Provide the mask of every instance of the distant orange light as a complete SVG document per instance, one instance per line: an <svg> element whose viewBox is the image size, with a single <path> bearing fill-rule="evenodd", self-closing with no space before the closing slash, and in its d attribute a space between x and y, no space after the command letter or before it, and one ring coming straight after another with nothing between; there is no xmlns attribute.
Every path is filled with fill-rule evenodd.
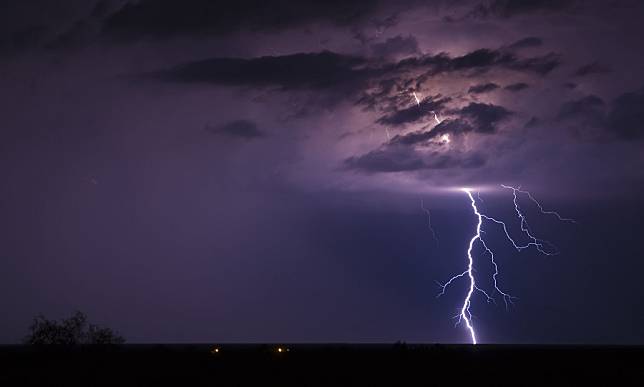
<svg viewBox="0 0 644 387"><path fill-rule="evenodd" d="M282 351L283 353L283 349L281 347L276 350L281 353Z"/></svg>
<svg viewBox="0 0 644 387"><path fill-rule="evenodd" d="M211 353L216 354L214 353L219 353L220 351L221 350L217 347L215 347L215 348L211 350Z"/></svg>

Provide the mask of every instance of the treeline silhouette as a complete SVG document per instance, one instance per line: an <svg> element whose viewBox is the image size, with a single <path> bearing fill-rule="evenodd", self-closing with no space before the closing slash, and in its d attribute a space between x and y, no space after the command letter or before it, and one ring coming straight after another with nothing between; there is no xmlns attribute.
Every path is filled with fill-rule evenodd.
<svg viewBox="0 0 644 387"><path fill-rule="evenodd" d="M41 315L36 316L29 328L29 333L23 338L23 343L29 345L78 345L95 344L100 345L117 344L121 344L125 343L125 339L110 328L102 327L89 323L85 314L81 312L77 311L74 315L59 322L55 320L50 320Z"/></svg>

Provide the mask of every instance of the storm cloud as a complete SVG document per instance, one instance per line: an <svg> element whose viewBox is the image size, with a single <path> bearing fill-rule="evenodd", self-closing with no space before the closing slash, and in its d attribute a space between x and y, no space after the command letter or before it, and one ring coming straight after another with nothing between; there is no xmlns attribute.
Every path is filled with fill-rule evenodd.
<svg viewBox="0 0 644 387"><path fill-rule="evenodd" d="M470 169L482 167L486 163L486 159L481 153L475 152L465 153L453 151L451 152L432 151L429 153L422 153L413 148L397 144L393 144L381 148L360 156L350 157L343 162L346 169L369 174L376 173L406 172L422 170L436 170L457 168L458 169Z"/></svg>
<svg viewBox="0 0 644 387"><path fill-rule="evenodd" d="M468 93L473 94L482 94L490 92L499 88L499 85L491 82L490 83L486 83L473 86L472 86L468 89Z"/></svg>
<svg viewBox="0 0 644 387"><path fill-rule="evenodd" d="M288 89L308 88L313 89L323 89L345 84L359 82L370 74L369 70L357 67L365 63L365 59L328 52L319 53L302 53L284 56L269 56L249 59L239 58L216 58L188 63L157 74L161 80L179 82L262 87L269 86L278 86Z"/></svg>
<svg viewBox="0 0 644 387"><path fill-rule="evenodd" d="M607 105L599 96L591 95L564 103L560 108L556 118L572 125L601 128L614 139L627 141L644 139L644 131L641 126L644 121L644 88L620 94Z"/></svg>
<svg viewBox="0 0 644 387"><path fill-rule="evenodd" d="M604 74L610 72L610 68L597 62L593 62L580 67L572 74L578 77L582 77L594 74Z"/></svg>
<svg viewBox="0 0 644 387"><path fill-rule="evenodd" d="M412 36L395 36L397 37L389 38L385 42L375 43L371 46L372 54L377 57L382 57L386 58L390 57L394 57L398 55L410 55L419 53L419 48L417 40Z"/></svg>
<svg viewBox="0 0 644 387"><path fill-rule="evenodd" d="M479 103L471 103L459 111L460 115L471 121L477 132L484 133L494 133L498 128L498 124L512 115L513 113L501 106L491 104Z"/></svg>
<svg viewBox="0 0 644 387"><path fill-rule="evenodd" d="M451 101L451 98L438 95L424 98L418 105L415 104L404 109L397 110L378 119L377 122L384 125L392 125L396 126L405 124L415 122L427 117L433 117L434 112L440 112L447 103Z"/></svg>
<svg viewBox="0 0 644 387"><path fill-rule="evenodd" d="M526 37L511 44L508 48L513 49L521 49L525 48L538 47L543 45L543 41L541 38L537 37Z"/></svg>
<svg viewBox="0 0 644 387"><path fill-rule="evenodd" d="M514 92L516 92L529 88L529 86L528 84L523 82L518 82L520 83L516 83L510 84L504 87L504 89Z"/></svg>
<svg viewBox="0 0 644 387"><path fill-rule="evenodd" d="M461 282L439 302L427 301L437 291L432 279L444 280L461 270L476 219L460 187L481 188L481 209L503 219L515 219L511 193L498 187L502 183L521 185L550 208L579 220L578 224L559 224L555 217L539 217L539 208L522 195L518 198L535 234L554 241L562 251L555 267L516 259L502 231L486 234L491 246L503 248L500 275L521 304L511 315L473 304L482 322L481 342L641 344L644 337L644 315L631 312L641 305L643 262L632 239L641 233L643 176L644 52L641 48L643 1L563 0L241 1L201 0L11 0L0 2L0 102L2 106L0 183L1 302L6 322L0 333L1 343L18 342L32 316L41 311L56 318L80 307L135 342L368 342L465 342L467 334L448 319L463 295ZM431 211L441 246L434 245L419 200ZM488 261L476 261L481 278L492 269ZM579 325L579 316L599 316ZM492 283L481 280L481 289L492 290Z"/></svg>
<svg viewBox="0 0 644 387"><path fill-rule="evenodd" d="M278 85L287 88L319 88L340 87L346 84L354 84L387 76L399 76L409 71L416 70L425 71L427 75L435 76L444 73L472 70L485 70L496 67L542 75L546 75L560 64L559 55L551 54L535 57L521 58L506 52L488 49L479 49L458 57L453 58L444 53L433 55L422 55L383 65L363 57L345 55L327 51L315 53L300 53L282 56L267 56L252 58L215 58L185 63L153 74L161 80L190 83L196 82L227 85L254 86Z"/></svg>
<svg viewBox="0 0 644 387"><path fill-rule="evenodd" d="M507 18L520 15L524 15L562 12L571 9L579 0L525 0L521 1L505 0L485 0L475 7L471 15L477 17L503 17Z"/></svg>
<svg viewBox="0 0 644 387"><path fill-rule="evenodd" d="M542 75L546 75L561 64L559 55L552 53L533 57L521 58L512 53L507 51L482 48L470 52L464 55L453 58L446 54L430 55L401 61L398 65L400 67L427 67L429 75L437 75L444 73L472 70L486 71L492 68L502 68Z"/></svg>
<svg viewBox="0 0 644 387"><path fill-rule="evenodd" d="M418 130L404 134L397 135L377 149L358 156L349 157L344 162L345 168L369 173L411 171L426 169L448 169L452 168L463 169L479 168L486 164L487 158L483 152L465 152L450 148L447 141L443 139L442 135L450 135L456 138L469 133L488 135L497 133L499 124L514 114L510 111L498 105L478 103L471 103L463 108L451 113L459 117L455 119L446 119L432 128ZM418 147L426 148L430 151L421 151Z"/></svg>
<svg viewBox="0 0 644 387"><path fill-rule="evenodd" d="M339 25L347 25L358 21L374 12L381 3L380 1L369 1L351 2L334 0L321 2L308 0L295 2L284 0L243 0L235 1L185 0L180 2L171 0L144 0L129 3L108 18L104 26L105 33L124 39L135 39L147 37L163 38L181 36L222 35L245 29L271 31L285 29L310 23L324 21Z"/></svg>

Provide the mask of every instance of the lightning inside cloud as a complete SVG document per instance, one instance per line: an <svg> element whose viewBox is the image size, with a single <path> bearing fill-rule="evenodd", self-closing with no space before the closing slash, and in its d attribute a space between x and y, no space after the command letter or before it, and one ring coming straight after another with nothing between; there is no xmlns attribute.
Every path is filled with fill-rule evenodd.
<svg viewBox="0 0 644 387"><path fill-rule="evenodd" d="M416 93L417 92L412 92L412 94L414 98L417 105L418 106L420 106L420 101Z"/></svg>
<svg viewBox="0 0 644 387"><path fill-rule="evenodd" d="M432 114L433 112L434 118L437 124L440 124L442 122L438 117L435 111L431 111Z"/></svg>
<svg viewBox="0 0 644 387"><path fill-rule="evenodd" d="M418 107L420 107L421 103L421 101L418 96L416 92L412 92L412 95ZM434 120L435 120L437 124L440 124L442 122L438 117L435 111L430 111L434 116Z"/></svg>

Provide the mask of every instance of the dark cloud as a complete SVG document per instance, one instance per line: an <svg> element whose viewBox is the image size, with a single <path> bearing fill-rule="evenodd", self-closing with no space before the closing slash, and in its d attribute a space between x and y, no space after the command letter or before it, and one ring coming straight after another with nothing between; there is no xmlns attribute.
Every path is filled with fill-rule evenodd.
<svg viewBox="0 0 644 387"><path fill-rule="evenodd" d="M220 126L214 127L207 125L205 130L213 134L218 135L235 138L240 138L248 140L267 136L264 132L258 129L256 123L246 120L236 120Z"/></svg>
<svg viewBox="0 0 644 387"><path fill-rule="evenodd" d="M447 119L436 125L430 130L421 130L412 132L402 135L397 135L389 141L390 144L410 145L423 145L444 134L460 135L465 133L472 132L484 134L491 134L496 132L498 128L498 124L512 115L513 113L500 106L490 104L476 103L471 103L462 109L452 112L460 117L455 119ZM380 119L378 123L384 123Z"/></svg>
<svg viewBox="0 0 644 387"><path fill-rule="evenodd" d="M542 74L544 63L550 63L547 70L555 66L550 56L522 59L512 54L498 50L480 49L455 58L443 53L435 55L423 55L394 62L387 62L325 51L317 53L300 53L282 56L269 56L253 58L215 58L181 64L169 69L143 74L144 78L166 82L195 83L256 88L272 87L282 91L297 90L316 91L316 103L306 106L331 107L343 101L352 101L368 110L374 110L382 113L376 123L395 126L422 121L433 117L434 112L439 113L453 100L449 97L440 95L429 96L423 99L419 106L412 103L411 91L422 87L423 83L436 74L470 70L483 71L494 67ZM477 106L472 106L460 113L467 115L467 121L483 130L494 131L496 123L488 121L492 116L475 120L474 110ZM310 114L314 109L304 108L292 117ZM492 113L482 110L477 115ZM472 92L485 90L474 88ZM491 91L492 85L484 86Z"/></svg>
<svg viewBox="0 0 644 387"><path fill-rule="evenodd" d="M429 116L433 117L433 112L440 112L446 103L451 102L451 98L438 95L434 96L430 96L422 100L419 105L415 104L404 109L396 110L392 113L384 116L378 119L377 122L384 125L391 125L396 126L418 121Z"/></svg>
<svg viewBox="0 0 644 387"><path fill-rule="evenodd" d="M618 97L612 102L610 111L607 118L607 127L609 131L615 134L618 138L626 140L639 140L644 138L644 88L636 91L624 93Z"/></svg>
<svg viewBox="0 0 644 387"><path fill-rule="evenodd" d="M62 4L43 0L28 0L30 1L0 2L0 50L15 52L30 49L56 49L90 44L96 42L130 43L142 39L169 39L181 37L189 38L215 36L224 36L240 31L275 32L298 27L306 28L313 23L326 23L336 26L356 28L364 23L382 28L395 24L397 10L406 8L416 0L405 0L395 4L387 3L383 0L348 1L334 0L327 1L305 0L295 2L287 0L243 0L235 1L213 0L143 0L135 1L113 0L96 0L92 1L68 0ZM377 12L382 9L390 15L381 17ZM5 28L7 24L12 28Z"/></svg>
<svg viewBox="0 0 644 387"><path fill-rule="evenodd" d="M525 58L521 58L510 52L503 50L479 49L458 57L452 57L444 52L434 55L422 55L401 60L396 63L387 64L383 66L371 68L370 77L380 78L371 88L367 89L357 102L370 110L382 105L388 114L382 121L398 122L392 114L402 102L400 95L406 91L409 95L412 90L420 88L424 82L435 76L446 73L465 72L465 76L481 74L491 69L505 69L536 74L542 76L547 74L560 64L559 56L554 54ZM400 113L404 116L409 115L413 122L414 111ZM422 71L421 75L417 75L418 71ZM370 63L366 68L374 64ZM411 78L406 76L412 74Z"/></svg>
<svg viewBox="0 0 644 387"><path fill-rule="evenodd" d="M223 85L260 87L269 86L279 86L285 89L308 89L341 88L355 90L364 86L364 82L381 82L385 79L390 81L389 90L395 86L399 89L409 88L411 85L402 86L402 82L419 84L430 77L443 73L472 70L483 71L496 67L545 75L560 64L559 57L553 54L538 57L520 58L510 53L497 50L479 49L459 57L453 58L446 54L426 55L404 59L395 63L382 63L364 58L325 51L317 53L300 53L283 56L269 56L254 58L216 58L186 63L152 74L156 78L161 80L190 83L207 83ZM378 100L385 100L390 97L386 93L379 95L368 95L363 99L364 103L371 105L377 104ZM407 72L424 71L424 75L405 82L402 77ZM393 117L393 123L398 121Z"/></svg>
<svg viewBox="0 0 644 387"><path fill-rule="evenodd" d="M644 120L644 88L621 94L608 105L599 97L592 95L576 100L567 102L562 105L557 115L556 120L564 121L587 132L589 128L598 128L603 131L595 138L607 140L640 140L644 138L644 128L642 124Z"/></svg>
<svg viewBox="0 0 644 387"><path fill-rule="evenodd" d="M514 92L522 91L523 90L530 87L529 86L527 83L519 82L521 83L516 83L510 84L504 87L504 89Z"/></svg>
<svg viewBox="0 0 644 387"><path fill-rule="evenodd" d="M580 67L573 73L574 76L581 77L594 74L602 74L610 72L609 68L597 62L593 62Z"/></svg>
<svg viewBox="0 0 644 387"><path fill-rule="evenodd" d="M466 121L459 119L452 120L445 120L431 129L432 130L422 130L416 131L402 135L397 135L389 141L390 144L412 145L422 145L426 144L431 140L444 134L452 134L457 135L469 132L475 131L476 129Z"/></svg>
<svg viewBox="0 0 644 387"><path fill-rule="evenodd" d="M513 113L501 106L481 103L471 103L467 106L460 110L459 114L471 122L476 132L483 133L492 133L496 132L498 124L511 116Z"/></svg>
<svg viewBox="0 0 644 387"><path fill-rule="evenodd" d="M414 150L407 147L399 146L390 146L381 148L360 156L351 157L345 160L344 166L348 169L360 170L366 172L394 172L419 170L425 168L425 163Z"/></svg>
<svg viewBox="0 0 644 387"><path fill-rule="evenodd" d="M553 53L541 56L526 58L520 58L510 52L502 50L479 49L458 57L452 58L446 54L440 54L433 56L427 56L419 58L417 63L411 60L407 63L401 61L399 65L414 65L427 66L431 68L428 74L433 75L448 72L471 70L486 70L493 67L504 68L519 71L536 73L540 75L545 75L560 65L560 60L559 56Z"/></svg>
<svg viewBox="0 0 644 387"><path fill-rule="evenodd" d="M578 2L577 0L487 0L478 5L471 13L471 16L478 17L488 17L492 16L507 17L530 14L538 14L559 12L568 10Z"/></svg>
<svg viewBox="0 0 644 387"><path fill-rule="evenodd" d="M499 85L498 85L494 83L484 83L486 84L481 84L473 86L468 89L468 93L473 94L480 94L487 93L499 88Z"/></svg>
<svg viewBox="0 0 644 387"><path fill-rule="evenodd" d="M358 171L366 173L383 173L392 172L415 171L426 169L440 169L461 168L465 169L482 167L486 163L486 159L481 153L475 152L471 152L465 153L453 151L433 151L428 154L421 154L413 148L396 144L383 147L360 156L350 157L344 161L344 168Z"/></svg>
<svg viewBox="0 0 644 387"><path fill-rule="evenodd" d="M365 154L348 158L344 163L345 168L369 173L411 171L425 169L474 168L482 166L486 163L486 157L480 153L476 152L461 153L457 151L440 149L446 146L444 142L434 140L445 134L449 134L457 136L470 132L474 133L489 134L495 133L500 122L514 114L501 106L479 103L472 103L459 110L451 112L461 117L456 119L448 119L443 121L429 130L421 130L396 136L379 148ZM419 152L417 146L426 147L432 147L436 150Z"/></svg>
<svg viewBox="0 0 644 387"><path fill-rule="evenodd" d="M383 42L373 44L371 47L372 54L377 57L394 57L398 55L406 55L417 54L419 51L419 47L416 38L412 36L402 37L404 36L395 36L397 37L390 38Z"/></svg>
<svg viewBox="0 0 644 387"><path fill-rule="evenodd" d="M386 106L385 111L394 111L400 104L400 98L405 88L398 79L391 78L387 78L376 82L371 89L365 90L356 102L356 104L364 106L364 110L375 110L377 107Z"/></svg>
<svg viewBox="0 0 644 387"><path fill-rule="evenodd" d="M133 39L145 37L166 38L179 36L220 35L242 30L274 31L321 21L341 25L348 25L359 21L376 10L381 1L352 1L334 0L324 1L304 0L295 2L288 0L238 0L234 1L212 0L143 0L129 3L106 20L104 31L110 35Z"/></svg>
<svg viewBox="0 0 644 387"><path fill-rule="evenodd" d="M562 105L557 115L557 120L564 121L571 121L577 124L581 123L584 125L600 126L604 124L605 112L605 104L602 99L594 95L590 95L577 100L567 102Z"/></svg>
<svg viewBox="0 0 644 387"><path fill-rule="evenodd" d="M439 70L444 70L437 72L450 71L456 71L495 66L505 66L510 65L516 62L516 57L510 53L506 53L489 49L479 49L461 56L451 59L447 56L437 56L428 60L430 62L435 62Z"/></svg>
<svg viewBox="0 0 644 387"><path fill-rule="evenodd" d="M550 53L547 55L522 59L508 65L508 67L514 70L519 71L533 72L543 76L551 72L561 64L560 56L558 54Z"/></svg>
<svg viewBox="0 0 644 387"><path fill-rule="evenodd" d="M543 43L542 39L538 37L526 37L511 44L508 48L513 49L520 49L524 48L537 47L542 45Z"/></svg>
<svg viewBox="0 0 644 387"><path fill-rule="evenodd" d="M398 79L388 78L375 82L375 83L372 89L363 92L359 99L355 103L364 106L365 110L372 110L376 108L376 106L386 104L389 108L385 110L394 110L399 104L399 99L401 92L404 88L400 83Z"/></svg>
<svg viewBox="0 0 644 387"><path fill-rule="evenodd" d="M169 70L154 74L154 76L167 81L194 83L209 83L222 85L255 86L259 87L268 86L279 86L285 89L297 89L302 88L321 89L344 84L350 84L362 81L369 74L369 70L357 66L364 64L364 59L328 52L319 53L303 53L284 56L269 56L249 59L237 58L216 58L179 65Z"/></svg>
<svg viewBox="0 0 644 387"><path fill-rule="evenodd" d="M409 133L402 135L398 135L391 139L390 144L415 145L421 145L444 134L458 135L470 132L485 134L491 134L496 132L498 124L512 115L513 113L500 106L480 103L471 103L460 111L452 112L461 117L456 119L447 119L435 126L430 130L422 130Z"/></svg>

